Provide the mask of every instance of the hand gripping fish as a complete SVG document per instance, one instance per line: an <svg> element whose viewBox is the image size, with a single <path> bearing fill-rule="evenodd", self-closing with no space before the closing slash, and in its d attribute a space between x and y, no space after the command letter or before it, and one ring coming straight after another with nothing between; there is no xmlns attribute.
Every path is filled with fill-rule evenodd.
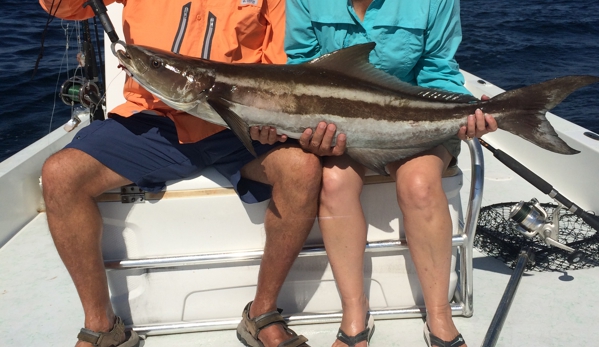
<svg viewBox="0 0 599 347"><path fill-rule="evenodd" d="M456 134L468 117L478 108L494 116L499 128L521 137L549 151L564 154L579 153L561 140L544 115L575 90L599 81L599 76L568 76L505 92L486 101L479 100L472 96L419 87L404 82L376 68L368 62L368 56L375 43L367 43L339 50L300 65L248 64L222 63L184 56L148 47L129 45L116 53L121 65L134 80L169 106L214 123L229 127L236 134L251 153L255 154L249 132L251 126L274 126L278 132L297 139L307 127L314 129L320 121L336 124L337 132L347 134L347 153L356 161L381 174L388 174L385 168L387 164L437 146Z"/></svg>

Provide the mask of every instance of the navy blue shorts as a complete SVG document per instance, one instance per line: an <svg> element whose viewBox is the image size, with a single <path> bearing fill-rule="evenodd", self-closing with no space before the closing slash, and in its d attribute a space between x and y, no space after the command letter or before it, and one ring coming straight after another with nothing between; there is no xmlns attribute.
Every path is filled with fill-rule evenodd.
<svg viewBox="0 0 599 347"><path fill-rule="evenodd" d="M174 123L169 118L148 114L140 113L129 117L122 117L114 114L107 120L93 122L88 126L80 130L71 143L64 147L78 149L90 155L107 167L131 181L145 191L158 192L165 188L165 181L183 179L195 174L207 167L212 166L230 181L241 199L247 203L255 203L269 199L271 195L271 186L241 177L240 170L246 164L256 158L247 150L233 132L227 129L195 143L185 144L179 143ZM280 143L273 145L263 145L254 140L253 144L258 156L277 147Z"/></svg>

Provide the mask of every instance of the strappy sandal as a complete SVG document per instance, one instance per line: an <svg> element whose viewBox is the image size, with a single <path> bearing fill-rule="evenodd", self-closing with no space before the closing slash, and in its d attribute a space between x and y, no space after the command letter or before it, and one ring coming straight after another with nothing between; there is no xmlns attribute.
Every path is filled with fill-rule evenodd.
<svg viewBox="0 0 599 347"><path fill-rule="evenodd" d="M431 333L427 323L425 321L424 328L424 337L426 342L429 347L435 346L442 347L457 347L465 345L465 341L460 333L453 340L449 341L445 341L436 336Z"/></svg>
<svg viewBox="0 0 599 347"><path fill-rule="evenodd" d="M339 329L336 337L340 342L345 343L349 347L353 347L360 342L366 341L368 346L374 332L375 327L374 324L374 320L370 313L367 313L366 320L366 329L354 336L348 336L343 330Z"/></svg>
<svg viewBox="0 0 599 347"><path fill-rule="evenodd" d="M237 328L237 336L240 342L249 347L264 347L263 343L258 339L258 335L261 330L273 324L280 324L288 334L292 335L292 337L278 345L278 347L310 347L305 343L309 340L302 335L298 335L293 330L289 329L285 320L281 315L282 309L277 309L277 311L271 311L254 318L249 318L249 313L252 302L249 302L244 309L242 315L242 319Z"/></svg>
<svg viewBox="0 0 599 347"><path fill-rule="evenodd" d="M138 334L134 331L125 332L125 327L120 317L116 316L112 330L109 332L97 332L84 328L83 327L77 337L81 341L90 343L95 347L138 347L140 340ZM124 339L127 339L123 342L120 342Z"/></svg>

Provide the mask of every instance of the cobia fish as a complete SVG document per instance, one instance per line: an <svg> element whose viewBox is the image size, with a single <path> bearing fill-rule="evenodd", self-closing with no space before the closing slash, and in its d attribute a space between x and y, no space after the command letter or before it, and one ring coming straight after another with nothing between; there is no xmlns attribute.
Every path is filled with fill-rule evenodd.
<svg viewBox="0 0 599 347"><path fill-rule="evenodd" d="M376 68L368 62L368 56L375 43L368 43L339 50L300 65L248 64L229 64L184 56L148 47L129 45L116 53L121 65L133 79L169 106L214 123L229 127L240 139L250 152L254 153L249 132L251 126L273 126L280 133L297 139L306 128L314 129L320 121L336 124L338 133L347 134L347 153L358 162L379 173L386 174L387 164L437 146L456 134L469 115L479 108L495 117L499 128L521 137L549 151L564 154L579 153L559 138L544 114L553 108L572 92L589 84L599 82L599 76L568 76L506 92L484 102L469 95L448 92L410 85Z"/></svg>

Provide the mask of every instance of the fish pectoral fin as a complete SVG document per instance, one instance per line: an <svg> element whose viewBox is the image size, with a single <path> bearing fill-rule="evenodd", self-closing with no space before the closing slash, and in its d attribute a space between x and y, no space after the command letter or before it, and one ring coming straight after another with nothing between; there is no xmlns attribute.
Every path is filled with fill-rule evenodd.
<svg viewBox="0 0 599 347"><path fill-rule="evenodd" d="M207 103L217 112L227 125L240 140L250 153L256 157L257 155L253 146L248 124L234 112L230 110L230 104L225 100L218 98L208 98Z"/></svg>
<svg viewBox="0 0 599 347"><path fill-rule="evenodd" d="M359 163L381 175L390 175L386 168L388 164L398 161L429 149L429 147L423 147L421 148L381 149L373 148L348 148L347 153L349 156Z"/></svg>

